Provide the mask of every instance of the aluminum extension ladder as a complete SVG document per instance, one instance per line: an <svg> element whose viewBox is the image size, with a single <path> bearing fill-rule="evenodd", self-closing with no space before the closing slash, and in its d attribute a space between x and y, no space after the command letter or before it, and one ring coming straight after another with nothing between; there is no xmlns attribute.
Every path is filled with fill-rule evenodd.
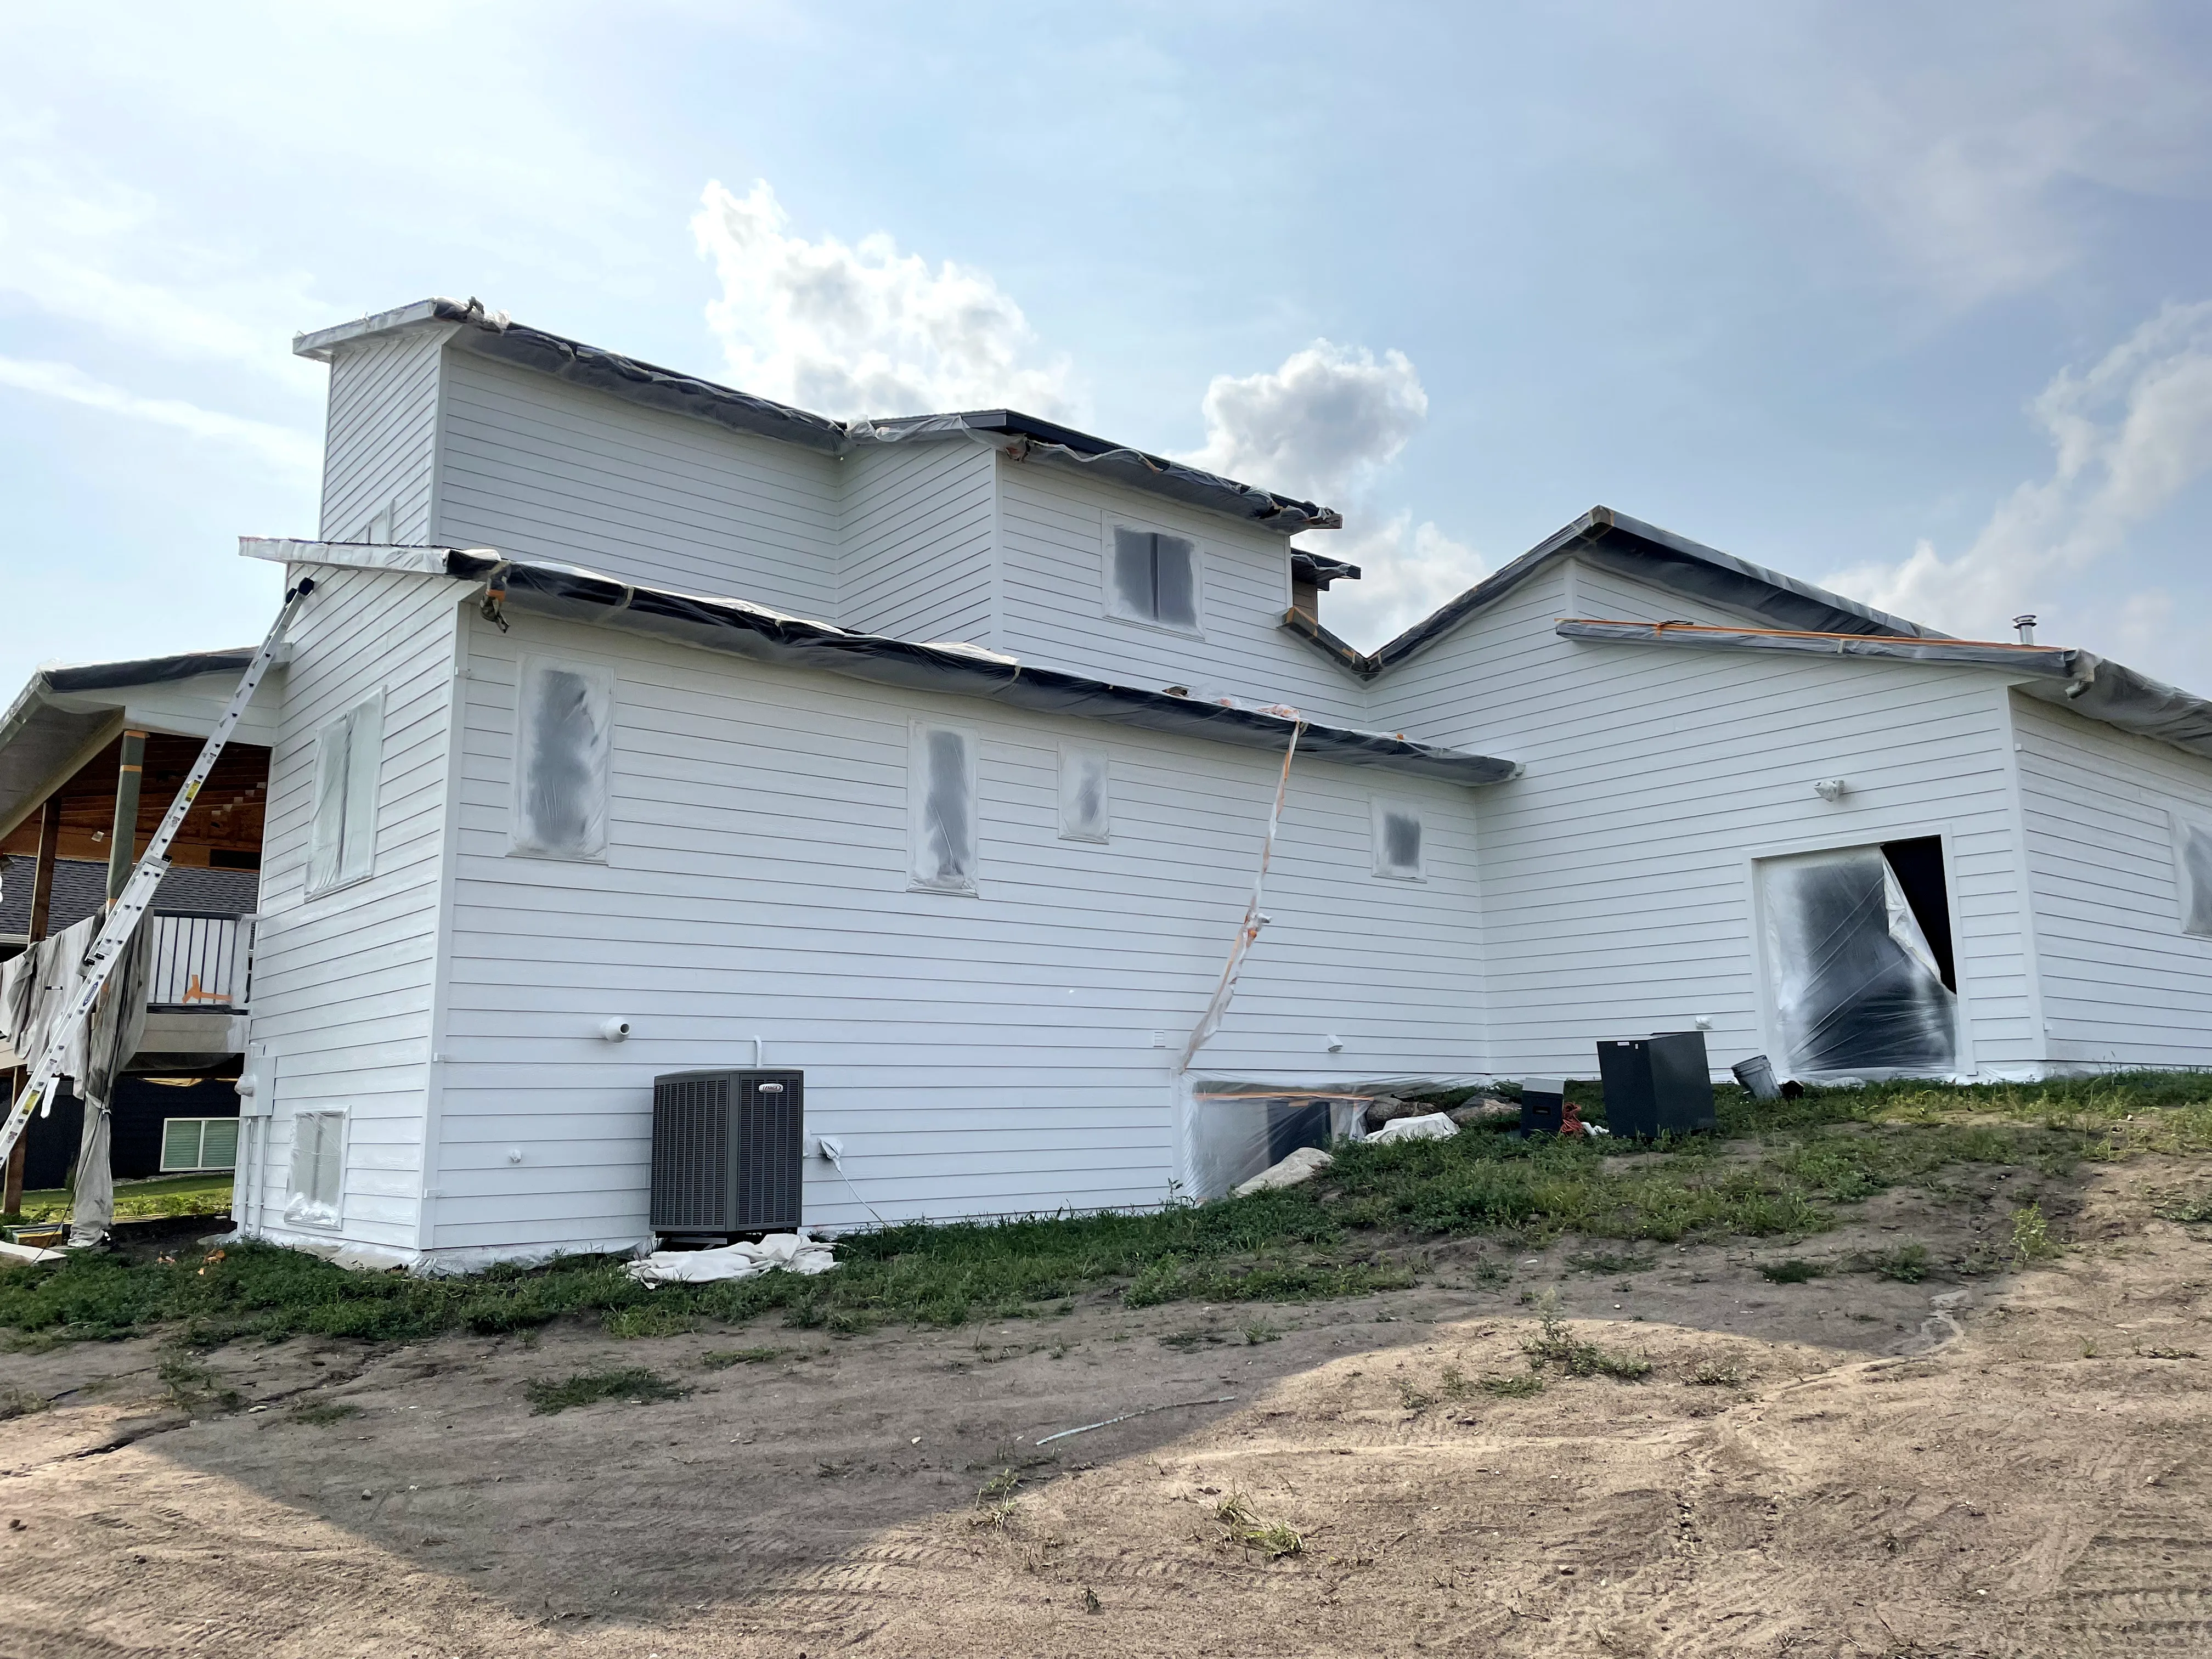
<svg viewBox="0 0 2212 1659"><path fill-rule="evenodd" d="M63 1016L55 1024L0 1133L0 1162L5 1161L33 1113L46 1103L59 1078L60 1062L90 1015L101 992L144 916L168 867L167 853L260 684L294 616L315 585L305 577L287 592L283 608L245 672L179 790L112 907L82 967L83 976Z"/></svg>

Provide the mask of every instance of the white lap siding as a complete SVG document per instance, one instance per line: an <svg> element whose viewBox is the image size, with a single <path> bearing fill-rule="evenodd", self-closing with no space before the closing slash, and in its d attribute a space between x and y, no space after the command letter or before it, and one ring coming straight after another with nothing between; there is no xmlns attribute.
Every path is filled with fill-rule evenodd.
<svg viewBox="0 0 2212 1659"><path fill-rule="evenodd" d="M1296 707L1317 720L1359 726L1369 724L1361 684L1279 626L1290 603L1289 550L1286 537L1042 461L1000 461L1000 648L1040 664L1116 682L1158 689L1172 684ZM1106 525L1119 520L1190 537L1202 550L1202 639L1109 616L1105 605L1103 550Z"/></svg>
<svg viewBox="0 0 2212 1659"><path fill-rule="evenodd" d="M1478 797L1492 1064L1500 1075L1594 1074L1595 1041L1686 1028L1700 1015L1715 1022L1708 1043L1717 1067L1773 1046L1753 922L1752 860L1778 854L1940 833L1948 850L1960 978L1973 1063L2014 1070L2036 1059L2003 684L1988 672L1771 653L1565 641L1553 630L1562 616L1736 622L1742 619L1626 579L1563 561L1373 686L1377 723L1522 762L1527 775ZM1814 781L1840 776L1850 792L1833 805L1814 793Z"/></svg>
<svg viewBox="0 0 2212 1659"><path fill-rule="evenodd" d="M507 636L474 623L444 1035L438 1250L519 1253L633 1242L646 1228L652 1078L665 1071L750 1065L757 1036L769 1065L805 1070L810 1129L840 1136L851 1181L884 1217L941 1217L1159 1203L1177 1173L1170 1063L1214 985L1250 885L1278 763L1267 755L775 670L599 629L520 617ZM1200 1067L1332 1077L1468 1071L1474 1057L1472 811L1464 791L1316 764L1297 769L1263 938L1230 1020ZM604 866L507 857L515 669L524 652L607 667L617 675L610 852ZM908 730L917 718L964 727L980 739L980 896L908 891ZM1112 841L1104 845L1059 839L1055 767L1063 740L1102 746L1114 757ZM1372 878L1366 801L1376 789L1420 803L1429 822L1433 880L1419 887ZM807 1218L843 1227L871 1217L825 1162L807 1164ZM631 1019L635 1035L617 1045L596 1035L611 1015Z"/></svg>
<svg viewBox="0 0 2212 1659"><path fill-rule="evenodd" d="M2212 762L2088 720L2017 693L2011 701L2048 1058L2058 1070L2145 1066L2212 1066L2212 940L2183 933L2171 815L2176 809L2212 824Z"/></svg>
<svg viewBox="0 0 2212 1659"><path fill-rule="evenodd" d="M453 585L406 574L294 568L318 583L291 629L295 647L273 753L248 1040L273 1058L275 1117L249 1127L245 1199L262 1231L274 1237L326 1237L410 1254L417 1244L456 625L457 591ZM318 730L380 690L384 694L373 872L365 881L308 899L304 894ZM337 1230L288 1229L283 1219L295 1114L316 1109L347 1113L342 1224Z"/></svg>
<svg viewBox="0 0 2212 1659"><path fill-rule="evenodd" d="M837 460L824 453L653 410L452 349L446 354L436 533L443 543L489 545L517 558L567 562L627 580L712 595L732 595L811 617L830 618L836 611L840 483Z"/></svg>
<svg viewBox="0 0 2212 1659"><path fill-rule="evenodd" d="M957 641L988 645L993 642L996 503L992 451L965 439L860 447L842 463L843 544L836 622L856 631L925 641Z"/></svg>
<svg viewBox="0 0 2212 1659"><path fill-rule="evenodd" d="M400 331L339 348L331 359L320 534L331 540L367 539L373 522L387 514L388 539L406 544L428 541L431 522L441 346L453 331L449 325L431 325Z"/></svg>

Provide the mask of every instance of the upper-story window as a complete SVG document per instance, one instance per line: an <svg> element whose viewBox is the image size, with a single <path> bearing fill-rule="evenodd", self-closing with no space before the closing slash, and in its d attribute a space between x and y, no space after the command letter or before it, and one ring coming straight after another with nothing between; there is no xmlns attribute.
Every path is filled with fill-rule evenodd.
<svg viewBox="0 0 2212 1659"><path fill-rule="evenodd" d="M1127 619L1194 633L1199 631L1201 593L1201 562L1197 544L1188 538L1124 524L1109 525L1107 603L1111 614Z"/></svg>
<svg viewBox="0 0 2212 1659"><path fill-rule="evenodd" d="M315 738L313 817L310 823L307 893L309 897L365 878L372 873L374 851L376 799L380 769L382 694L381 690L319 727Z"/></svg>
<svg viewBox="0 0 2212 1659"><path fill-rule="evenodd" d="M977 769L975 734L963 729L918 722L911 729L909 793L911 882L914 890L975 895L977 890Z"/></svg>
<svg viewBox="0 0 2212 1659"><path fill-rule="evenodd" d="M613 675L605 669L532 658L525 659L518 682L518 714L510 851L520 855L579 861L604 861L608 846L609 769L614 702Z"/></svg>
<svg viewBox="0 0 2212 1659"><path fill-rule="evenodd" d="M1377 877L1417 882L1425 878L1422 817L1419 808L1409 804L1376 799L1372 804L1374 872Z"/></svg>

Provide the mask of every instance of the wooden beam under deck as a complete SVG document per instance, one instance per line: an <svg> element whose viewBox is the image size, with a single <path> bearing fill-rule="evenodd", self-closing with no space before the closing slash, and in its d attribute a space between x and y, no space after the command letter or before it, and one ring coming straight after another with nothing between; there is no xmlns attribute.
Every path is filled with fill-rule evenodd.
<svg viewBox="0 0 2212 1659"><path fill-rule="evenodd" d="M258 861L264 831L270 754L266 747L233 742L226 749L183 824L170 853L173 866L206 867L218 851L231 855L222 862L240 868L246 855ZM50 799L59 807L58 857L107 863L110 858L122 739L119 735L86 762ZM132 859L142 854L201 750L201 739L155 732L147 737ZM40 848L40 816L34 812L0 842L0 853L33 854Z"/></svg>

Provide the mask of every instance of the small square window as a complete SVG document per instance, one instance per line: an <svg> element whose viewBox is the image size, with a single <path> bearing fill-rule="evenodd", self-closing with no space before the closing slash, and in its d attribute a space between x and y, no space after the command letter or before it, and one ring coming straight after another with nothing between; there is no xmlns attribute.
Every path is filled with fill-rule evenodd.
<svg viewBox="0 0 2212 1659"><path fill-rule="evenodd" d="M284 1215L289 1222L319 1226L336 1226L339 1222L343 1199L343 1151L345 1115L343 1111L310 1111L294 1115L294 1137L289 1174L290 1192Z"/></svg>
<svg viewBox="0 0 2212 1659"><path fill-rule="evenodd" d="M510 851L518 855L577 861L604 861L608 842L608 784L614 704L614 676L606 670L527 658L519 676Z"/></svg>
<svg viewBox="0 0 2212 1659"><path fill-rule="evenodd" d="M1102 842L1111 840L1110 763L1105 751L1076 745L1062 745L1059 759L1060 836L1064 839Z"/></svg>
<svg viewBox="0 0 2212 1659"><path fill-rule="evenodd" d="M957 728L917 724L912 731L909 783L911 881L915 890L966 894L976 892L977 840L975 740L971 733Z"/></svg>
<svg viewBox="0 0 2212 1659"><path fill-rule="evenodd" d="M2172 819L2181 929L2185 934L2212 939L2212 823L2193 821L2175 814Z"/></svg>
<svg viewBox="0 0 2212 1659"><path fill-rule="evenodd" d="M1372 823L1374 873L1380 878L1413 881L1424 880L1423 820L1418 809L1403 804L1376 801L1372 805Z"/></svg>
<svg viewBox="0 0 2212 1659"><path fill-rule="evenodd" d="M1108 576L1109 609L1118 617L1191 632L1199 631L1200 570L1197 545L1188 538L1121 525L1111 526Z"/></svg>

